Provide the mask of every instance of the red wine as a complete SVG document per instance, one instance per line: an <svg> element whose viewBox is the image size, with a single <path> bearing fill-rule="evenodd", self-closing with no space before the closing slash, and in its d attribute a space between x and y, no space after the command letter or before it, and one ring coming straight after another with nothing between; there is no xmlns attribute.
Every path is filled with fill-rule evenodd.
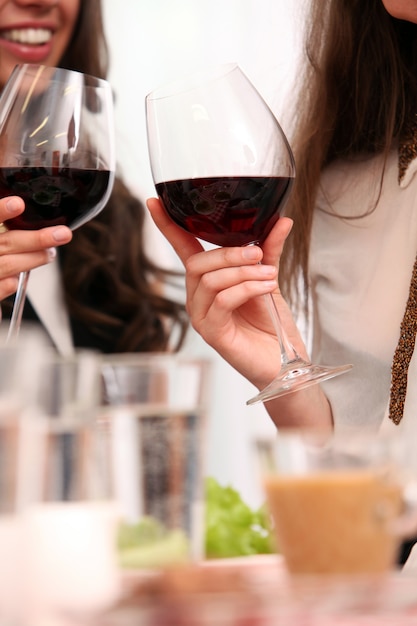
<svg viewBox="0 0 417 626"><path fill-rule="evenodd" d="M61 167L52 168L40 166L33 166L0 168L0 197L15 195L20 196L25 202L25 211L19 216L5 222L9 229L32 230L54 225L66 225L73 229L81 225L90 219L102 208L101 203L107 191L111 175L110 171Z"/></svg>
<svg viewBox="0 0 417 626"><path fill-rule="evenodd" d="M168 213L179 226L201 239L220 246L236 246L263 241L277 220L289 192L293 179L288 177L214 177L171 181L157 184L156 190Z"/></svg>

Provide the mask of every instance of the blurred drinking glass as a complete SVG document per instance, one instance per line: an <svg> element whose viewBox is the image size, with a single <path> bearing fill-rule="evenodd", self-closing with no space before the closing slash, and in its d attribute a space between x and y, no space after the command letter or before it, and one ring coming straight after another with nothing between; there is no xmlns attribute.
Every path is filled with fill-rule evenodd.
<svg viewBox="0 0 417 626"><path fill-rule="evenodd" d="M407 440L400 435L388 438L375 435L348 435L328 437L316 432L280 431L276 439L258 440L257 448L264 488L274 524L278 546L284 556L289 571L293 574L329 574L346 575L386 573L394 569L401 538L408 531L415 531L417 527L415 492L417 477L407 466Z"/></svg>
<svg viewBox="0 0 417 626"><path fill-rule="evenodd" d="M95 612L112 604L119 595L119 576L116 554L116 539L118 512L107 481L106 460L96 424L100 393L100 359L96 354L85 351L68 358L51 358L42 371L42 380L38 390L37 413L30 425L30 443L26 460L28 470L26 483L25 538L28 563L27 574L30 620L43 619L65 612Z"/></svg>
<svg viewBox="0 0 417 626"><path fill-rule="evenodd" d="M107 432L113 489L121 507L122 521L119 544L121 562L124 567L157 567L188 560L201 559L204 551L203 480L205 448L205 416L209 386L209 363L203 360L164 354L141 355L115 355L104 358L102 369L104 389L104 401L100 418L102 430Z"/></svg>
<svg viewBox="0 0 417 626"><path fill-rule="evenodd" d="M12 624L18 621L22 601L21 592L21 577L24 566L22 547L21 512L24 507L26 484L25 457L27 440L25 427L31 417L30 413L33 409L38 388L40 371L47 354L45 336L30 326L22 329L20 342L5 345L6 333L0 331L0 582L0 624Z"/></svg>

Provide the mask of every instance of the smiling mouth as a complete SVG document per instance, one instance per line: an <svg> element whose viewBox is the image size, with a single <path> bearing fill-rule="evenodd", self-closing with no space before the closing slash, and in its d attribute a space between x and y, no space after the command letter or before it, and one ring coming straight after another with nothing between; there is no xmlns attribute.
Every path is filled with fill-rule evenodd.
<svg viewBox="0 0 417 626"><path fill-rule="evenodd" d="M0 37L8 41L15 43L35 46L44 45L50 41L53 33L50 29L42 28L26 28L24 29L17 29L5 30L0 33Z"/></svg>

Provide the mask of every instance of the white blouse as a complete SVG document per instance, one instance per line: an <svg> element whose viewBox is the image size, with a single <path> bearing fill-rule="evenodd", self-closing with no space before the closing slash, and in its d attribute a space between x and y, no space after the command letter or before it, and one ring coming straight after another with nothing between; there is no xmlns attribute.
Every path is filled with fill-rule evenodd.
<svg viewBox="0 0 417 626"><path fill-rule="evenodd" d="M381 426L397 428L388 418L388 410L391 376L391 366L408 297L411 275L417 251L417 161L411 163L402 182L398 183L398 152L394 151L390 154L384 170L382 157L335 163L324 173L313 225L310 261L310 269L312 284L313 338L312 357L315 362L326 364L352 363L354 368L350 371L323 384L332 406L336 431L358 427L377 431ZM417 358L413 357L409 370L409 378L414 383L409 385L401 429L410 419L417 420Z"/></svg>
<svg viewBox="0 0 417 626"><path fill-rule="evenodd" d="M27 296L36 312L41 322L52 343L60 354L68 356L74 353L69 317L64 303L59 266L55 259L53 262L39 267L31 271L27 288Z"/></svg>

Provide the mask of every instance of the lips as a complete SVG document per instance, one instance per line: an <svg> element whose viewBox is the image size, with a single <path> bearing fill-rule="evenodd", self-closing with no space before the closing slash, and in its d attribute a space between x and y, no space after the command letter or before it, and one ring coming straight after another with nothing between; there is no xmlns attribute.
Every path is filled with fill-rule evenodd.
<svg viewBox="0 0 417 626"><path fill-rule="evenodd" d="M0 31L0 47L6 52L13 57L15 62L36 63L46 62L52 50L54 30L44 25L38 26L32 24L27 26L13 27Z"/></svg>

